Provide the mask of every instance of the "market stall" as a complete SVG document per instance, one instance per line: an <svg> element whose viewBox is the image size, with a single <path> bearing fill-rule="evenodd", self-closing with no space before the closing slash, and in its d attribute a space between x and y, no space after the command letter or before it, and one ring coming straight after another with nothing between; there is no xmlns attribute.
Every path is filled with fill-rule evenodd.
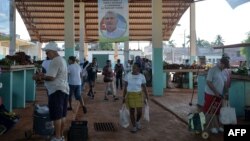
<svg viewBox="0 0 250 141"><path fill-rule="evenodd" d="M2 84L2 88L0 90L0 96L3 100L3 104L5 105L6 109L10 111L11 112L13 108L25 108L25 103L28 101L34 101L35 99L35 83L33 79L32 81L32 77L36 70L35 66L32 64L27 62L23 64L19 62L21 60L14 62L13 60L4 58L6 59L1 60L0 66L2 71L2 72L0 76L0 80ZM19 59L21 58L17 57L15 57Z"/></svg>

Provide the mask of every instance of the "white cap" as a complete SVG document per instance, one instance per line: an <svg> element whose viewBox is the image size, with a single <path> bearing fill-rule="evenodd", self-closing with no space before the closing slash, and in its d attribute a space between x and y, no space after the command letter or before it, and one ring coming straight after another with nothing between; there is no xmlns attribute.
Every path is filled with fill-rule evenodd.
<svg viewBox="0 0 250 141"><path fill-rule="evenodd" d="M45 51L50 50L55 51L59 51L59 49L56 43L54 42L49 42L49 44L47 44L45 48L42 49Z"/></svg>

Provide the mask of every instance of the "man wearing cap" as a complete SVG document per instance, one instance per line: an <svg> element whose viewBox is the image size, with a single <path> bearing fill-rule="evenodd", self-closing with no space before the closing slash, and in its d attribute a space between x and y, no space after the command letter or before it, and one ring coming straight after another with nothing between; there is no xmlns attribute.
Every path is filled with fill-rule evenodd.
<svg viewBox="0 0 250 141"><path fill-rule="evenodd" d="M46 74L42 74L34 76L33 79L41 79L45 81L48 92L49 98L48 103L50 115L50 119L55 122L54 123L55 131L55 136L50 140L53 141L59 141L64 140L63 137L63 132L66 118L67 110L67 104L69 92L68 78L67 65L65 60L59 55L57 51L59 50L57 46L58 45L52 44L48 46L47 46L43 49L46 53L47 57L51 60L47 71Z"/></svg>
<svg viewBox="0 0 250 141"><path fill-rule="evenodd" d="M227 89L226 84L227 79L226 79L224 74L223 73L224 69L229 68L229 61L227 58L223 57L220 59L220 63L210 69L209 69L206 80L207 80L207 82L205 88L205 102L203 107L203 111L206 113L207 113L209 108L213 103L213 99L215 98L217 103L219 103L228 91L228 87ZM219 126L218 117L221 105L215 114L215 116L212 121L210 125L211 129L210 129L212 133L216 134L220 131L222 132L225 130ZM211 118L212 114L210 113L208 113L208 119Z"/></svg>

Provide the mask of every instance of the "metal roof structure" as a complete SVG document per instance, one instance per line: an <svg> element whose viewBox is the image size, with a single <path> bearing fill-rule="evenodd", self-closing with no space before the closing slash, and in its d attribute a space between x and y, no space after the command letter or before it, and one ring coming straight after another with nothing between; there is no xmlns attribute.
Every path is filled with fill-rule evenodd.
<svg viewBox="0 0 250 141"><path fill-rule="evenodd" d="M64 0L15 0L16 7L21 16L26 26L32 41L46 42L53 41L64 41ZM151 0L129 0L129 41L152 41L152 8ZM75 32L75 42L79 41L80 34L79 9L80 1L83 1L85 4L85 17L84 21L85 27L85 33L84 42L98 42L98 0L75 0L74 14ZM184 12L188 9L190 5L195 0L163 0L163 27L162 32L163 36L163 40L169 40L177 24Z"/></svg>

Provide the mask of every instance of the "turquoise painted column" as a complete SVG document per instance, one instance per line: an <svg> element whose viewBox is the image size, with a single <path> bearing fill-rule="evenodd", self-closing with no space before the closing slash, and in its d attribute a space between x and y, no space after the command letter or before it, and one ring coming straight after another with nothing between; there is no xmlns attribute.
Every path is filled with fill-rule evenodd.
<svg viewBox="0 0 250 141"><path fill-rule="evenodd" d="M195 72L189 72L189 84L188 88L191 89L193 89L193 81L194 83L193 78L194 80L193 73ZM195 60L197 63L197 56L190 56L190 61L191 65Z"/></svg>
<svg viewBox="0 0 250 141"><path fill-rule="evenodd" d="M75 40L74 19L74 0L64 0L64 22L65 24L64 29L65 51L65 59L68 59L69 56L74 56L75 54L75 47L74 49L75 44Z"/></svg>
<svg viewBox="0 0 250 141"><path fill-rule="evenodd" d="M152 61L153 61L152 65L153 83L152 87L153 89L153 95L156 96L162 96L163 94L163 58L162 39L162 0L155 0L151 2L152 4L152 48L153 46L152 53ZM165 80L166 82L166 79Z"/></svg>

